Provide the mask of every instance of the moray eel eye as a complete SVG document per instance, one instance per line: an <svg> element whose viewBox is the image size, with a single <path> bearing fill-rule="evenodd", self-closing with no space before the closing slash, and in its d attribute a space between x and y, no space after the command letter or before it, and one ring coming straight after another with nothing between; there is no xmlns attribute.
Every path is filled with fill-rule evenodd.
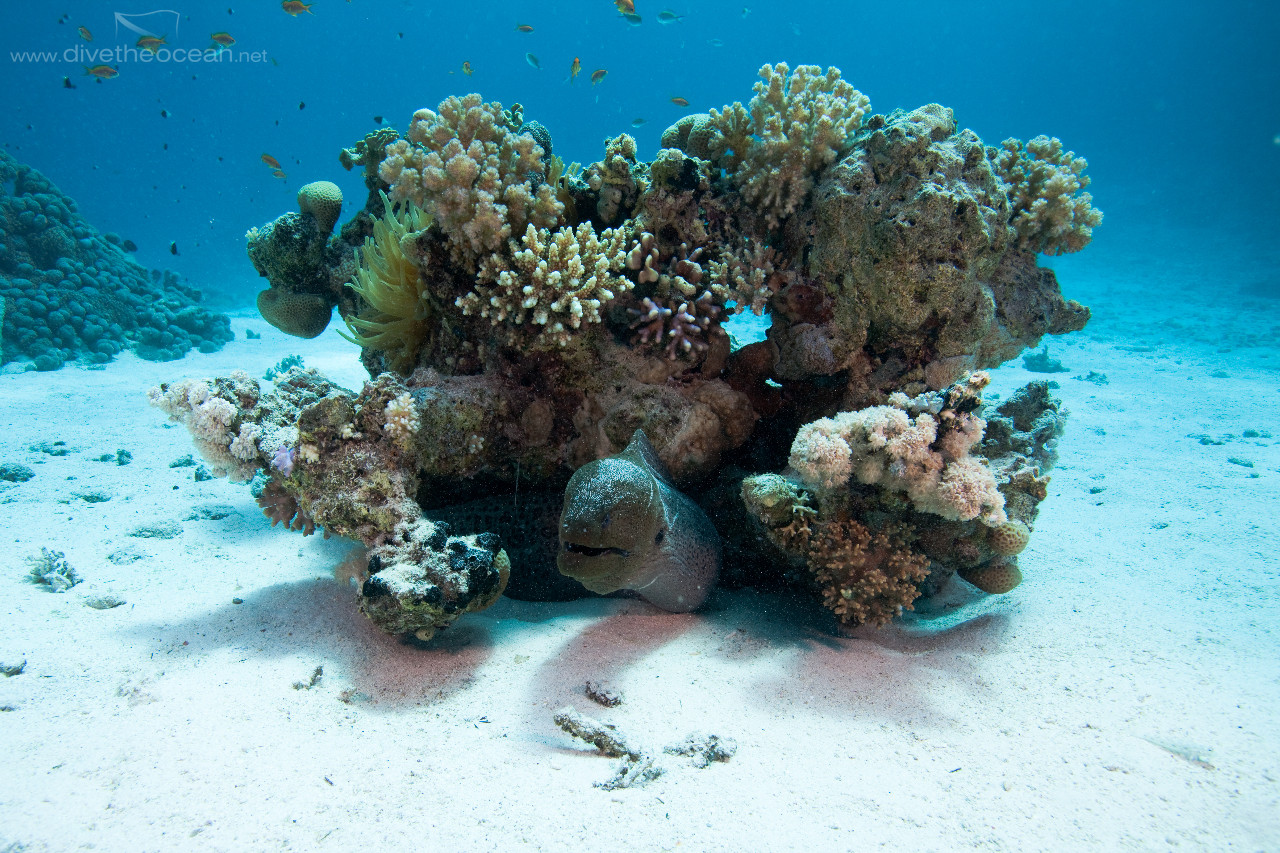
<svg viewBox="0 0 1280 853"><path fill-rule="evenodd" d="M661 528L657 533L654 541L655 545L660 544L664 540L666 531L665 528Z"/></svg>

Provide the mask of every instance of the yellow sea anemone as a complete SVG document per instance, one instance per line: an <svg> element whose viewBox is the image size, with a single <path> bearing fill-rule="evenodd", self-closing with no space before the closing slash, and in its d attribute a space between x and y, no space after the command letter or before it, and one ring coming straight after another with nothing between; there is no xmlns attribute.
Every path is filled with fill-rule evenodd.
<svg viewBox="0 0 1280 853"><path fill-rule="evenodd" d="M403 374L411 372L416 364L418 353L425 347L430 348L441 319L440 305L427 289L420 269L405 250L417 235L432 225L431 216L411 203L405 204L397 211L383 192L385 215L374 222L373 233L356 252L357 268L354 278L348 285L362 298L363 306L357 316L344 318L350 334L339 333L358 346L384 352L388 368Z"/></svg>

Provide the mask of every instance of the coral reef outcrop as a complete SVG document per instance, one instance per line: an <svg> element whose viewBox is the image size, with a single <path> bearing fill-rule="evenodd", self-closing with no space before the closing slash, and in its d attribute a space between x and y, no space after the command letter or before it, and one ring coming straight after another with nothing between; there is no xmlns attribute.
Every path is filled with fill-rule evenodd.
<svg viewBox="0 0 1280 853"><path fill-rule="evenodd" d="M570 523L582 488L595 497L626 492L622 467L600 462L626 454L638 431L648 438L659 483L699 504L723 542L722 586L803 587L843 625L883 624L958 576L986 592L1004 593L1016 586L1065 417L1046 385L1034 383L994 408L982 402L983 374L1043 339L1083 328L1090 311L1063 297L1054 274L1036 264L1036 253L1065 247L1062 225L1093 227L1070 183L1047 174L1048 165L1081 179L1083 161L1037 142L1000 159L939 104L871 116L867 101L832 68L765 66L751 102L684 118L663 134L663 149L648 163L625 133L606 141L602 158L580 170L552 156L550 131L511 108L468 94L415 113L406 137L382 128L341 153L345 168L360 166L369 195L362 209L331 235L313 212L289 214L250 235L250 256L273 285L263 300L284 326L314 330L335 306L372 377L359 391L337 388L312 371L290 370L266 393L238 377L175 383L152 392L157 405L188 426L217 473L256 479L272 520L356 538L372 552L360 606L389 631L425 637L502 593L556 600L590 593L572 578L554 574L561 494ZM642 549L621 544L605 500L596 522L563 538L577 559L622 558ZM768 319L765 340L735 341L733 317L748 311ZM653 514L623 513L626 535L653 534Z"/></svg>
<svg viewBox="0 0 1280 853"><path fill-rule="evenodd" d="M207 353L216 351L233 338L228 317L200 307L201 294L170 271L148 270L131 258L132 243L112 233L102 234L84 219L74 202L40 172L0 150L0 304L0 354L7 360L27 359L38 370L56 370L68 362L106 363L128 348L147 360L164 361L179 359L194 348Z"/></svg>

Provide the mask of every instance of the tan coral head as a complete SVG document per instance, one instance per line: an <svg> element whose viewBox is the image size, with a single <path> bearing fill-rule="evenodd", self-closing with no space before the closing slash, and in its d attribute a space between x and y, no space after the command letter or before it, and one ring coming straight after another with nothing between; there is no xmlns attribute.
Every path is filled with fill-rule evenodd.
<svg viewBox="0 0 1280 853"><path fill-rule="evenodd" d="M342 190L335 184L328 181L315 181L300 188L297 198L300 212L313 215L320 231L325 234L331 233L340 215L343 201Z"/></svg>

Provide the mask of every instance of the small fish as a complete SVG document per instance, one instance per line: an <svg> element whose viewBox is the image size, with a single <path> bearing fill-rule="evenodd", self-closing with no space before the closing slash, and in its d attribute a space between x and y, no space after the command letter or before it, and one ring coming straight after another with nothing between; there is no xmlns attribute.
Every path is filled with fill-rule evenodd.
<svg viewBox="0 0 1280 853"><path fill-rule="evenodd" d="M462 69L463 73L467 76L472 76L473 72L472 66L469 61L464 61L462 65Z"/></svg>
<svg viewBox="0 0 1280 853"><path fill-rule="evenodd" d="M741 14L741 17L744 19L750 15L751 11L750 7L743 7Z"/></svg>
<svg viewBox="0 0 1280 853"><path fill-rule="evenodd" d="M690 102L686 99L682 97L677 96L670 99L672 104L682 107L688 107Z"/></svg>
<svg viewBox="0 0 1280 853"><path fill-rule="evenodd" d="M542 68L537 57L531 53L526 53L525 56L526 62L532 67L539 70Z"/></svg>
<svg viewBox="0 0 1280 853"><path fill-rule="evenodd" d="M621 14L635 13L635 8L633 0L615 0L615 6Z"/></svg>
<svg viewBox="0 0 1280 853"><path fill-rule="evenodd" d="M306 108L305 102L300 101L299 106L298 108L301 110Z"/></svg>
<svg viewBox="0 0 1280 853"><path fill-rule="evenodd" d="M265 153L261 155L260 161L274 169L280 170L282 167L278 160L269 154Z"/></svg>
<svg viewBox="0 0 1280 853"><path fill-rule="evenodd" d="M721 39L717 38L712 38L707 40L707 43L711 46L716 48L723 47L724 43Z"/></svg>
<svg viewBox="0 0 1280 853"><path fill-rule="evenodd" d="M632 127L638 128L642 126L647 123L647 120L643 118L635 118L631 123Z"/></svg>
<svg viewBox="0 0 1280 853"><path fill-rule="evenodd" d="M672 23L680 20L685 16L681 15L677 15L674 11L668 9L658 13L657 17L658 23L667 24Z"/></svg>
<svg viewBox="0 0 1280 853"><path fill-rule="evenodd" d="M236 44L236 39L227 32L214 32L210 37L213 42L221 48L226 48Z"/></svg>
<svg viewBox="0 0 1280 853"><path fill-rule="evenodd" d="M91 67L87 66L83 66L85 75L93 76L100 80L113 79L119 75L118 67L114 67L104 64L100 64Z"/></svg>
<svg viewBox="0 0 1280 853"><path fill-rule="evenodd" d="M622 16L630 26L640 26L642 23L642 18L639 14L631 13L623 13Z"/></svg>
<svg viewBox="0 0 1280 853"><path fill-rule="evenodd" d="M526 24L516 24L515 30L521 33L530 33L534 31L534 27L530 25Z"/></svg>
<svg viewBox="0 0 1280 853"><path fill-rule="evenodd" d="M166 109L162 109L160 112L161 117L163 118L167 118L169 117L169 113Z"/></svg>
<svg viewBox="0 0 1280 853"><path fill-rule="evenodd" d="M137 41L135 45L139 49L147 51L154 55L158 54L160 47L167 44L165 35L160 37L150 36L142 36Z"/></svg>
<svg viewBox="0 0 1280 853"><path fill-rule="evenodd" d="M581 66L580 59L575 56L571 65L569 76L566 82L573 82L581 71Z"/></svg>
<svg viewBox="0 0 1280 853"><path fill-rule="evenodd" d="M607 70L603 69L596 69L590 76L590 81L593 86L602 81L607 75Z"/></svg>
<svg viewBox="0 0 1280 853"><path fill-rule="evenodd" d="M169 245L169 250L171 254L175 256L179 255L179 251L177 246L176 241L172 241Z"/></svg>
<svg viewBox="0 0 1280 853"><path fill-rule="evenodd" d="M283 180L287 180L287 175L283 169L275 169L272 173L273 176L279 179Z"/></svg>
<svg viewBox="0 0 1280 853"><path fill-rule="evenodd" d="M85 26L80 26L77 30L80 37L87 42L93 42L93 37L90 31Z"/></svg>
<svg viewBox="0 0 1280 853"><path fill-rule="evenodd" d="M381 115L376 115L372 117L376 124L380 125L383 124L384 117Z"/></svg>
<svg viewBox="0 0 1280 853"><path fill-rule="evenodd" d="M280 7L286 12L292 16L297 16L303 12L310 14L315 14L310 11L314 3L308 4L301 2L301 0L283 0Z"/></svg>

